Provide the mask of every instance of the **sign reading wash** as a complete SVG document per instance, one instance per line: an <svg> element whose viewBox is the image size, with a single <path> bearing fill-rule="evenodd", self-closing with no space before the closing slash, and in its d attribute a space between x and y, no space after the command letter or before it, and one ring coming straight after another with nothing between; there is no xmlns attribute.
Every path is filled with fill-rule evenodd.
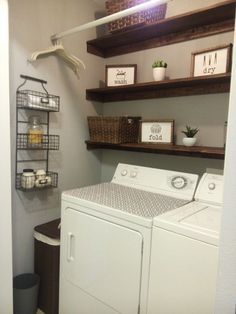
<svg viewBox="0 0 236 314"><path fill-rule="evenodd" d="M140 132L140 142L166 144L173 144L173 138L174 120L143 120L139 123L141 123Z"/></svg>
<svg viewBox="0 0 236 314"><path fill-rule="evenodd" d="M131 65L107 65L106 68L106 85L109 86L118 86L131 85L136 83L137 71L137 66L138 65L135 64Z"/></svg>

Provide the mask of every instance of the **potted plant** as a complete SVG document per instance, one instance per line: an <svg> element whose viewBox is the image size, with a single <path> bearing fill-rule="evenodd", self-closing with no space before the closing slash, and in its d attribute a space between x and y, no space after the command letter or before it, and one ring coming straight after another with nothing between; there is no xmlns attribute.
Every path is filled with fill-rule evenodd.
<svg viewBox="0 0 236 314"><path fill-rule="evenodd" d="M154 62L152 66L153 70L153 77L155 81L160 81L165 79L165 75L167 66L167 63L161 60L158 60Z"/></svg>
<svg viewBox="0 0 236 314"><path fill-rule="evenodd" d="M193 146L196 142L197 139L194 136L198 133L199 129L197 128L192 128L191 126L187 125L186 126L186 130L184 130L181 132L187 136L183 138L183 144L186 146Z"/></svg>

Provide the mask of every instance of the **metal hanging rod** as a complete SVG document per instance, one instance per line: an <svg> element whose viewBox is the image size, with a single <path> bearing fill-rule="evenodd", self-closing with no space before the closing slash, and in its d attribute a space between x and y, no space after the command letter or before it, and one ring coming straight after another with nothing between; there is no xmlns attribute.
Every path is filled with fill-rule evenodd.
<svg viewBox="0 0 236 314"><path fill-rule="evenodd" d="M22 75L21 73L20 77L26 80L29 80L41 83L42 84L47 84L47 81L43 80L33 77L25 75Z"/></svg>
<svg viewBox="0 0 236 314"><path fill-rule="evenodd" d="M143 10L149 9L158 5L162 4L167 3L174 0L151 0L149 1L130 8L124 10L110 15L94 21L80 25L69 30L59 33L52 35L51 38L52 42L54 42L62 38L73 34L82 31L95 27L105 24L129 15Z"/></svg>

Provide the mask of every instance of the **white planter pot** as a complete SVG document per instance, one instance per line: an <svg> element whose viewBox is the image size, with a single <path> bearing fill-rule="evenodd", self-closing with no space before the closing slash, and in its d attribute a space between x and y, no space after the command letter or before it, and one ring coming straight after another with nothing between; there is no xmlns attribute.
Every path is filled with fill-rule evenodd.
<svg viewBox="0 0 236 314"><path fill-rule="evenodd" d="M186 146L191 146L195 145L196 141L197 141L197 139L193 137L194 138L190 138L187 137L183 138L183 144Z"/></svg>
<svg viewBox="0 0 236 314"><path fill-rule="evenodd" d="M153 68L153 77L155 81L160 81L165 79L166 69L167 68L159 67L155 67L157 68Z"/></svg>

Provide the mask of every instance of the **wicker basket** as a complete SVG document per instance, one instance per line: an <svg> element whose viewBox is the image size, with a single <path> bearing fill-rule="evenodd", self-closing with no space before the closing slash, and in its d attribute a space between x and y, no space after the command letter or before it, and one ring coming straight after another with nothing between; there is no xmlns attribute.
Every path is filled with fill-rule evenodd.
<svg viewBox="0 0 236 314"><path fill-rule="evenodd" d="M136 13L126 17L116 20L107 24L110 32L115 32L122 29L137 26L141 24L151 24L156 22L159 20L164 19L166 14L167 4L163 4L156 7L142 11ZM106 10L108 15L118 12L137 5L149 1L147 0L107 0L106 3Z"/></svg>
<svg viewBox="0 0 236 314"><path fill-rule="evenodd" d="M139 130L139 122L142 117L111 117L97 116L95 117L88 117L88 121L90 137L90 141L101 142L112 143L116 144L125 143L134 143L138 142Z"/></svg>

